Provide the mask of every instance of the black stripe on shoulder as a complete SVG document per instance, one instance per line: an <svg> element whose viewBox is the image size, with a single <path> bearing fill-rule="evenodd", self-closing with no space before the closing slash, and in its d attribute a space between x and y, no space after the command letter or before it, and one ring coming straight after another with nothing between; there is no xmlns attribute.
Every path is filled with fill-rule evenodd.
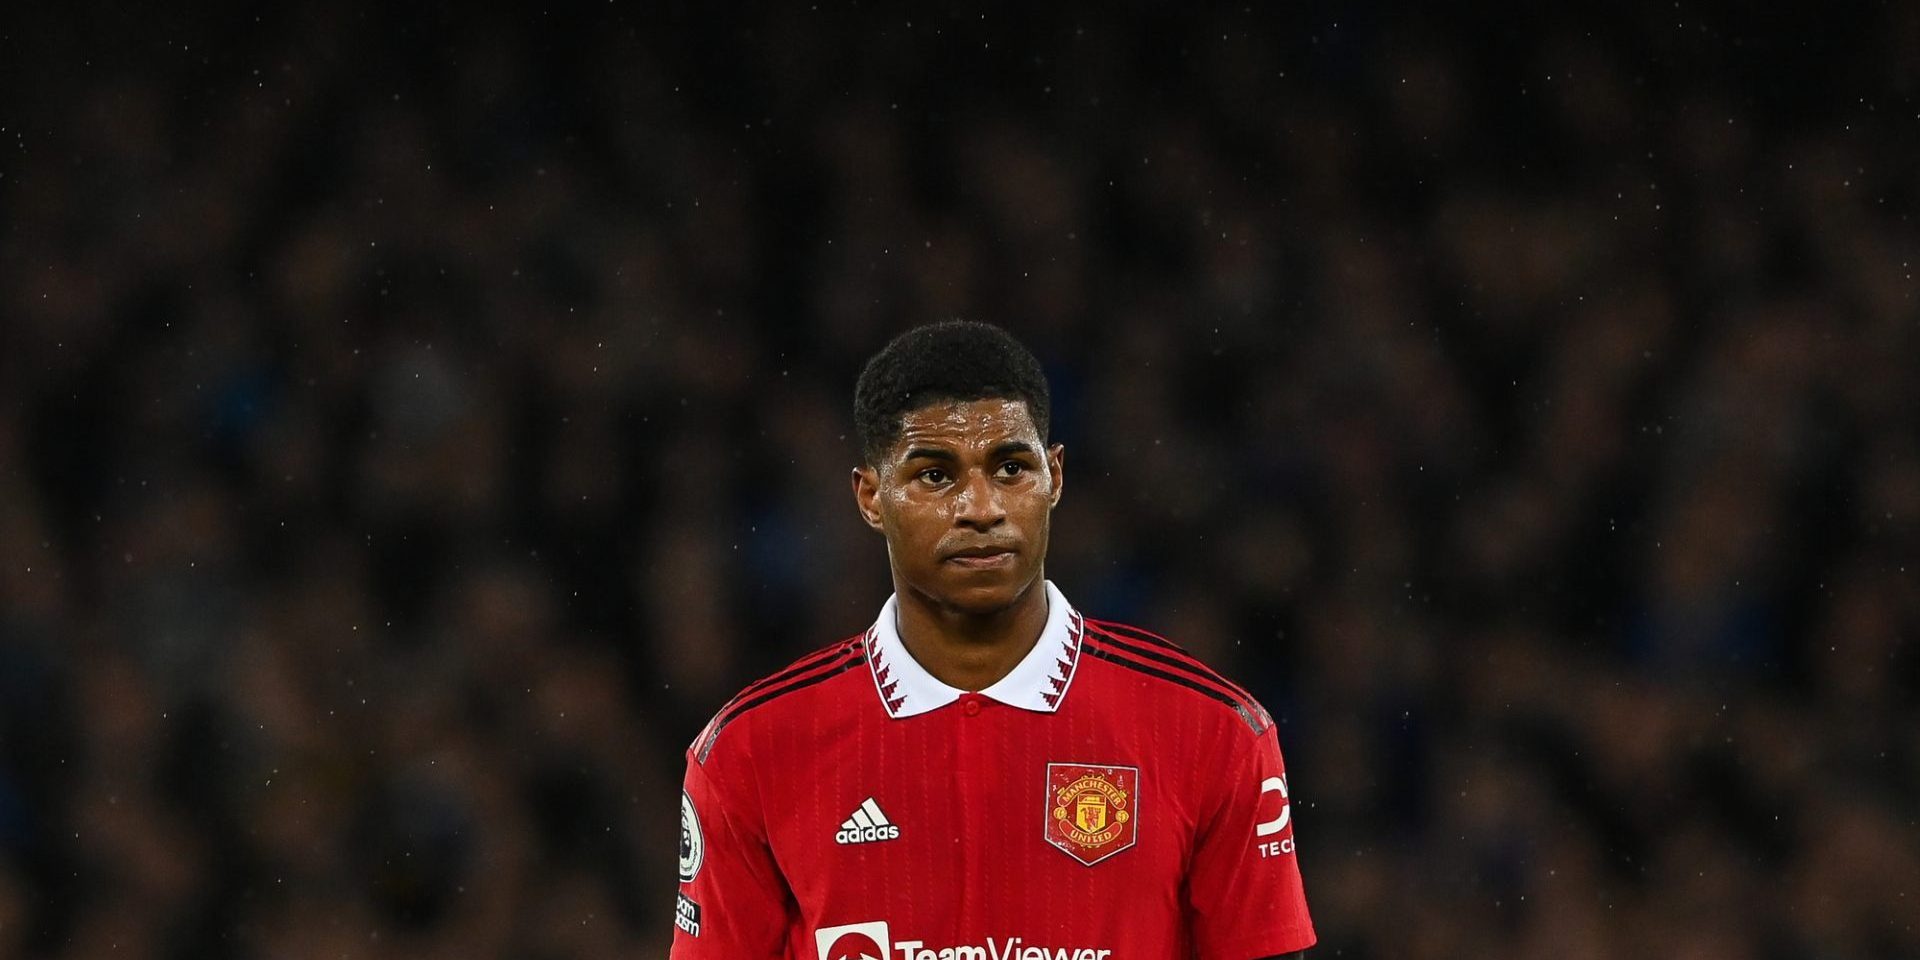
<svg viewBox="0 0 1920 960"><path fill-rule="evenodd" d="M778 671L751 682L726 701L715 715L716 719L729 713L739 706L763 692L803 675L845 655L852 649L863 645L865 637L859 634L802 656Z"/></svg>
<svg viewBox="0 0 1920 960"><path fill-rule="evenodd" d="M1090 625L1091 629L1101 641L1132 654L1180 669L1198 678L1209 682L1258 710L1258 700L1247 691L1169 641L1149 646L1149 642L1130 635L1124 635L1101 625Z"/></svg>
<svg viewBox="0 0 1920 960"><path fill-rule="evenodd" d="M1090 655L1129 669L1194 690L1233 709L1255 734L1264 733L1266 728L1260 721L1260 716L1239 700L1216 688L1197 681L1190 676L1167 672L1133 659L1129 656L1116 652L1117 648L1103 643L1101 638L1095 637L1083 649Z"/></svg>
<svg viewBox="0 0 1920 960"><path fill-rule="evenodd" d="M863 641L858 641L842 649L842 658L830 658L818 672L800 676L802 670L787 671L783 676L792 678L777 686L771 685L771 681L738 697L720 712L696 745L696 757L699 762L704 763L724 728L749 711L788 694L822 682L865 663L865 646Z"/></svg>
<svg viewBox="0 0 1920 960"><path fill-rule="evenodd" d="M864 634L850 637L812 652L801 657L779 671L748 684L732 701L737 702L748 698L760 690L766 689L799 675L845 653L851 646L864 643Z"/></svg>
<svg viewBox="0 0 1920 960"><path fill-rule="evenodd" d="M1227 689L1252 704L1257 704L1257 699L1244 688L1225 677L1194 656L1183 647L1164 637L1138 627L1112 621L1089 621L1095 629L1116 640L1128 640L1161 648L1178 656L1179 662Z"/></svg>

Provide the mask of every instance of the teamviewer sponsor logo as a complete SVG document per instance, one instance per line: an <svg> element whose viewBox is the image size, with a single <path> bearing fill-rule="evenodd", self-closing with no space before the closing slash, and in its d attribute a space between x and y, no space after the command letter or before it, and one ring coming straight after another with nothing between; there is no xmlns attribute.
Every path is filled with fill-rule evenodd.
<svg viewBox="0 0 1920 960"><path fill-rule="evenodd" d="M1026 944L1021 937L987 938L984 943L932 947L922 940L891 941L888 923L879 921L823 928L815 932L819 960L1112 960L1112 949L1085 947L1052 947Z"/></svg>
<svg viewBox="0 0 1920 960"><path fill-rule="evenodd" d="M840 825L840 829L835 835L835 842L842 845L884 841L896 839L900 836L900 828L890 822L871 796L863 801L850 817Z"/></svg>
<svg viewBox="0 0 1920 960"><path fill-rule="evenodd" d="M894 945L898 960L1110 960L1113 951L1109 949L1048 947L1024 944L1019 936L996 939L988 939L985 944L930 947L920 941L903 940Z"/></svg>

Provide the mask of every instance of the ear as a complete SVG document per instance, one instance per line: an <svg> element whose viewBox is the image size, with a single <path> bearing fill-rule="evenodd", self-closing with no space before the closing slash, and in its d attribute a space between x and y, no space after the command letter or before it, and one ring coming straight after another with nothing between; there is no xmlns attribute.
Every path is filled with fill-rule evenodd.
<svg viewBox="0 0 1920 960"><path fill-rule="evenodd" d="M1046 455L1052 480L1052 487L1050 499L1050 506L1057 507L1063 494L1064 476L1064 444L1055 444L1049 447Z"/></svg>
<svg viewBox="0 0 1920 960"><path fill-rule="evenodd" d="M876 471L871 466L861 465L852 470L851 481L856 507L865 523L872 529L884 532L878 503L879 491L879 479Z"/></svg>

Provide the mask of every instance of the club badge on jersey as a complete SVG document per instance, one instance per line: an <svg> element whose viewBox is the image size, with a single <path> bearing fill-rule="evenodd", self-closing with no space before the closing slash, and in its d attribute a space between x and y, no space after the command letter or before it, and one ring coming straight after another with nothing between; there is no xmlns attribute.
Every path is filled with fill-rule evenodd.
<svg viewBox="0 0 1920 960"><path fill-rule="evenodd" d="M1089 867L1135 845L1139 825L1139 771L1136 767L1069 763L1048 763L1047 772L1045 837L1049 843Z"/></svg>

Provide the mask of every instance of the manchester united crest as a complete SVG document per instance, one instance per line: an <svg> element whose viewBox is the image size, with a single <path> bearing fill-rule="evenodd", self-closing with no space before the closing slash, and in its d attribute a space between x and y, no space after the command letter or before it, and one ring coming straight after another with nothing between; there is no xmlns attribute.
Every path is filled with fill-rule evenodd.
<svg viewBox="0 0 1920 960"><path fill-rule="evenodd" d="M1047 769L1046 840L1082 863L1090 866L1135 845L1139 820L1138 799L1139 773L1136 767L1083 764L1049 763Z"/></svg>

